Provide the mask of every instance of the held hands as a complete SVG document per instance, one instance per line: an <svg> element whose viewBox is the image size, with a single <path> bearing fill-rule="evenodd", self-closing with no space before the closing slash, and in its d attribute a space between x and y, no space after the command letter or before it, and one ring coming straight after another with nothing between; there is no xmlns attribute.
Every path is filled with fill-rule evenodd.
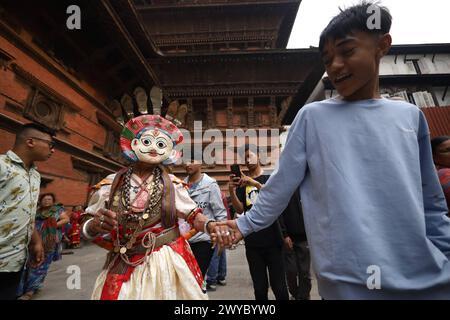
<svg viewBox="0 0 450 320"><path fill-rule="evenodd" d="M226 221L222 221L218 222L210 223L212 229L210 233L211 235L211 240L214 245L218 245L219 251L220 252L225 248L229 248L236 244L243 239L243 236L238 228L235 220L228 220Z"/></svg>
<svg viewBox="0 0 450 320"><path fill-rule="evenodd" d="M117 218L117 214L113 211L101 208L97 211L93 219L89 222L88 229L88 233L92 235L101 234L105 234L110 232L118 225Z"/></svg>
<svg viewBox="0 0 450 320"><path fill-rule="evenodd" d="M202 214L198 214L194 220L194 227L197 231L201 232L205 231L205 228L210 235L213 247L218 245L218 250L220 254L224 248L230 248L233 244L237 243L241 238L242 240L242 235L237 228L235 221L215 221L209 220L206 216ZM234 223L235 229L233 229L232 225L229 225L228 222Z"/></svg>
<svg viewBox="0 0 450 320"><path fill-rule="evenodd" d="M220 254L224 248L230 248L234 242L234 234L232 229L230 229L227 225L222 222L210 222L208 225L208 230L210 234L213 246L218 245L218 250Z"/></svg>
<svg viewBox="0 0 450 320"><path fill-rule="evenodd" d="M230 247L233 242L233 234L231 229L225 224L221 222L209 220L206 216L202 214L198 214L194 221L194 227L197 231L201 232L205 231L205 227L210 236L212 241L214 245L219 244L219 249L225 247Z"/></svg>

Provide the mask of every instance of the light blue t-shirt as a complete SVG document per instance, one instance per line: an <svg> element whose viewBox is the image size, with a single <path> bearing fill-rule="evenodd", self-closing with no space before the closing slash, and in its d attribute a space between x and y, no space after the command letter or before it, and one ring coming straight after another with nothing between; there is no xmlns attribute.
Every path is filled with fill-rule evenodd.
<svg viewBox="0 0 450 320"><path fill-rule="evenodd" d="M325 299L450 299L450 219L445 216L448 211L433 163L427 123L423 113L415 106L406 102L383 99L375 99L352 102L334 99L308 104L299 111L290 129L284 150L281 155L277 168L261 191L257 202L248 213L237 220L238 226L244 236L268 226L275 220L287 205L292 194L300 186L304 218L313 264L317 277L320 295Z"/></svg>

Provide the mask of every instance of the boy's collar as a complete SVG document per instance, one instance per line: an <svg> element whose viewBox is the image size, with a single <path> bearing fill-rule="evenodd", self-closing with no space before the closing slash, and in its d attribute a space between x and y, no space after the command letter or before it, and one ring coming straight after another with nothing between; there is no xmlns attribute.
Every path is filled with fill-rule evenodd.
<svg viewBox="0 0 450 320"><path fill-rule="evenodd" d="M15 163L20 165L26 169L25 163L23 161L14 151L10 150L6 153L6 155L11 161L15 162ZM30 167L30 169L37 169L36 165L33 162Z"/></svg>

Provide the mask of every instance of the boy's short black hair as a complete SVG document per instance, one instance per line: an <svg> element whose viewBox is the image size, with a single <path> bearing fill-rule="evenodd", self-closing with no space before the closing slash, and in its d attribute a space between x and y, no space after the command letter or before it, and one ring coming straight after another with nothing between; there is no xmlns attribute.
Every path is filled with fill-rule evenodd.
<svg viewBox="0 0 450 320"><path fill-rule="evenodd" d="M319 47L320 52L322 52L325 45L326 41L331 40L342 39L353 32L358 31L382 35L390 32L392 21L392 17L389 11L386 7L380 5L376 2L362 1L361 3L343 10L340 8L340 13L334 17L332 19L327 26L322 32L320 36ZM368 19L374 14L372 10L367 10L372 6L377 7L380 11L380 28L369 29L368 24Z"/></svg>
<svg viewBox="0 0 450 320"><path fill-rule="evenodd" d="M21 137L25 136L30 129L36 130L46 134L48 134L52 137L54 137L56 133L55 130L49 128L37 123L29 123L22 125L22 126L18 131L16 135L17 137Z"/></svg>
<svg viewBox="0 0 450 320"><path fill-rule="evenodd" d="M440 137L436 137L431 140L432 152L434 154L435 154L439 145L448 140L450 140L450 136L438 136Z"/></svg>

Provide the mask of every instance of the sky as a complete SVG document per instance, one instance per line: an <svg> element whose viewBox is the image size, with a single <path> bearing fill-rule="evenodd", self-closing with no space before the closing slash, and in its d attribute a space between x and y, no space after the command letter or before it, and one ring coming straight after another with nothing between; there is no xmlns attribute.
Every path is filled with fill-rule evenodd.
<svg viewBox="0 0 450 320"><path fill-rule="evenodd" d="M393 18L391 30L394 45L405 44L444 43L450 43L450 0L383 0L379 2L389 9ZM333 16L339 13L339 7L347 7L360 2L357 0L303 0L300 5L287 47L291 49L300 48L308 48L311 46L318 46L319 37L321 32L326 26Z"/></svg>

